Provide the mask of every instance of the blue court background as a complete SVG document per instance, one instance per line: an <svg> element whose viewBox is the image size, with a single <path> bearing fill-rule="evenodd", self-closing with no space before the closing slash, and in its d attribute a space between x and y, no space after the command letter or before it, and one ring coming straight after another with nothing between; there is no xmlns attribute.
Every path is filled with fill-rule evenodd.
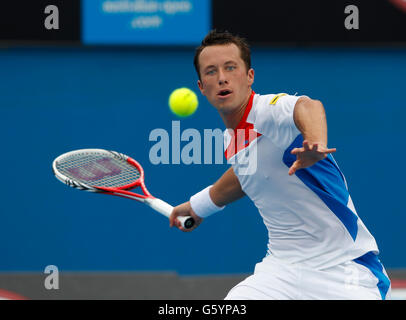
<svg viewBox="0 0 406 320"><path fill-rule="evenodd" d="M168 94L175 88L185 86L197 89L193 63L193 49L143 48L112 49L104 48L14 48L0 50L0 126L1 148L0 164L2 181L0 185L0 271L43 271L46 265L54 264L62 271L96 270L175 271L181 274L224 274L252 272L255 265L266 253L267 234L257 211L247 198L240 200L206 221L195 231L187 234L168 227L168 219L131 200L79 192L63 185L54 178L51 168L52 160L60 154L74 149L90 147L112 149L131 155L145 167L147 184L151 192L174 205L186 201L190 195L212 183L227 169L227 165L152 165L147 157L153 143L148 140L152 129L161 128L171 131L172 120L179 120L169 112L167 105ZM406 178L403 163L406 155L404 141L406 49L275 49L253 48L253 66L256 72L254 90L259 93L298 93L319 99L325 104L329 126L329 147L337 147L336 160L346 177L353 200L360 216L376 238L381 251L381 259L387 268L406 268L406 255L404 251L406 218L403 202ZM204 128L224 128L216 112L199 93L200 107L192 117L181 120L181 129L196 128L202 133Z"/></svg>

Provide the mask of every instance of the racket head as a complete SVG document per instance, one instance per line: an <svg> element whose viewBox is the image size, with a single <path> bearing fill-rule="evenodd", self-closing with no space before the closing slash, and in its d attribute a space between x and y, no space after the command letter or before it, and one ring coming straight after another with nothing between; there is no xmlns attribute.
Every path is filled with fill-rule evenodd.
<svg viewBox="0 0 406 320"><path fill-rule="evenodd" d="M69 186L83 190L97 192L102 192L109 189L114 190L126 190L141 186L145 189L144 180L144 172L140 164L133 159L124 154L113 151L101 149L81 149L65 153L59 156L54 160L52 165L53 171L57 179Z"/></svg>
<svg viewBox="0 0 406 320"><path fill-rule="evenodd" d="M118 152L101 149L81 149L65 153L57 157L52 164L53 171L56 178L67 185L81 190L105 193L121 196L143 202L164 215L169 217L174 208L168 204L162 205L163 201L155 198L147 190L144 183L144 170L138 162L126 155ZM191 228L195 224L193 217L179 217L182 226L187 229ZM127 191L128 190L140 186L144 195L137 194ZM159 202L161 205L152 205L150 204Z"/></svg>

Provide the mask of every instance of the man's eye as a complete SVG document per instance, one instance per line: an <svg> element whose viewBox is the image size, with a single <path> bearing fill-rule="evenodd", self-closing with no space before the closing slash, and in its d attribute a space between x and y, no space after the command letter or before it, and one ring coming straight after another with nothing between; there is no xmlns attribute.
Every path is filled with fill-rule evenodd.
<svg viewBox="0 0 406 320"><path fill-rule="evenodd" d="M215 74L215 70L210 70L206 72L207 75L211 75Z"/></svg>
<svg viewBox="0 0 406 320"><path fill-rule="evenodd" d="M227 66L226 69L230 71L234 70L235 68L235 66Z"/></svg>

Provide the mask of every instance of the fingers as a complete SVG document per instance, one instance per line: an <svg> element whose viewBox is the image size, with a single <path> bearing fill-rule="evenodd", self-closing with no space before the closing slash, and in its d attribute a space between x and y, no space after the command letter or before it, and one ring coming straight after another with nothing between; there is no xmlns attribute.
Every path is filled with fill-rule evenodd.
<svg viewBox="0 0 406 320"><path fill-rule="evenodd" d="M331 149L327 149L323 152L328 153L332 153L336 152L336 148L329 148Z"/></svg>
<svg viewBox="0 0 406 320"><path fill-rule="evenodd" d="M303 143L303 147L305 151L310 151L311 149L308 141L306 140L304 140Z"/></svg>
<svg viewBox="0 0 406 320"><path fill-rule="evenodd" d="M175 227L179 228L181 225L180 221L178 219L179 215L177 211L174 210L169 218L169 223L171 224L169 224L171 228L174 227Z"/></svg>
<svg viewBox="0 0 406 320"><path fill-rule="evenodd" d="M180 215L175 214L177 215L171 215L170 218L170 228L175 227L181 230L182 231L186 232L192 230L190 229L186 229L182 227L182 223L179 221L178 216Z"/></svg>
<svg viewBox="0 0 406 320"><path fill-rule="evenodd" d="M178 207L175 207L171 214L169 218L169 224L171 228L174 227L174 226L179 228L179 227L181 224L179 220L178 219L179 216L181 216L180 211Z"/></svg>
<svg viewBox="0 0 406 320"><path fill-rule="evenodd" d="M336 152L336 148L325 148L318 143L310 144L309 143L307 140L304 140L303 143L303 147L301 148L295 148L291 150L291 154L295 154L296 155L305 152L309 151L313 152L317 152L327 154Z"/></svg>
<svg viewBox="0 0 406 320"><path fill-rule="evenodd" d="M336 148L325 148L324 146L320 146L317 142L312 145L310 145L306 139L303 143L303 148L295 148L291 150L291 154L296 155L297 159L292 165L289 169L288 173L290 176L296 173L296 171L302 168L310 167L317 162L321 160L327 158L328 154L336 152Z"/></svg>
<svg viewBox="0 0 406 320"><path fill-rule="evenodd" d="M296 154L308 151L317 151L318 145L317 143L310 146L309 142L306 140L304 140L303 143L303 147L301 148L296 148L292 149L291 154Z"/></svg>
<svg viewBox="0 0 406 320"><path fill-rule="evenodd" d="M174 225L174 223L178 215L176 213L175 209L174 209L169 217L169 223L170 227L173 227Z"/></svg>
<svg viewBox="0 0 406 320"><path fill-rule="evenodd" d="M289 170L288 174L291 175L293 175L299 168L300 170L300 164L298 160L296 160L289 169Z"/></svg>
<svg viewBox="0 0 406 320"><path fill-rule="evenodd" d="M306 140L304 140L303 143L303 147L304 151L312 151L317 152L318 150L319 144L317 143L312 144L314 145L308 144L310 143Z"/></svg>
<svg viewBox="0 0 406 320"><path fill-rule="evenodd" d="M188 232L192 231L201 223L203 219L195 215L195 214L191 208L189 201L184 203L174 208L169 218L169 223L170 227L176 226L175 227L184 232ZM178 218L181 216L192 216L195 221L195 225L193 227L188 229L184 228Z"/></svg>
<svg viewBox="0 0 406 320"><path fill-rule="evenodd" d="M304 148L294 148L293 150L292 148L291 154L298 154L304 151Z"/></svg>

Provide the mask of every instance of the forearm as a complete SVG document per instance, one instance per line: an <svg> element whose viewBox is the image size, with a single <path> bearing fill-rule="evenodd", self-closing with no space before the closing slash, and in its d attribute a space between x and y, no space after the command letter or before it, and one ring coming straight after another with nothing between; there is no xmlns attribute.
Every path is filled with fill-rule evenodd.
<svg viewBox="0 0 406 320"><path fill-rule="evenodd" d="M306 97L301 97L303 98L299 98L295 106L294 113L294 121L298 129L302 134L305 140L306 140L311 144L317 143L326 147L327 145L327 124L325 111L323 105L320 101L311 99Z"/></svg>
<svg viewBox="0 0 406 320"><path fill-rule="evenodd" d="M217 182L211 187L210 192L210 196L212 200L217 206L221 207L241 198L245 195L242 189L238 179L234 172L232 167L227 170Z"/></svg>

